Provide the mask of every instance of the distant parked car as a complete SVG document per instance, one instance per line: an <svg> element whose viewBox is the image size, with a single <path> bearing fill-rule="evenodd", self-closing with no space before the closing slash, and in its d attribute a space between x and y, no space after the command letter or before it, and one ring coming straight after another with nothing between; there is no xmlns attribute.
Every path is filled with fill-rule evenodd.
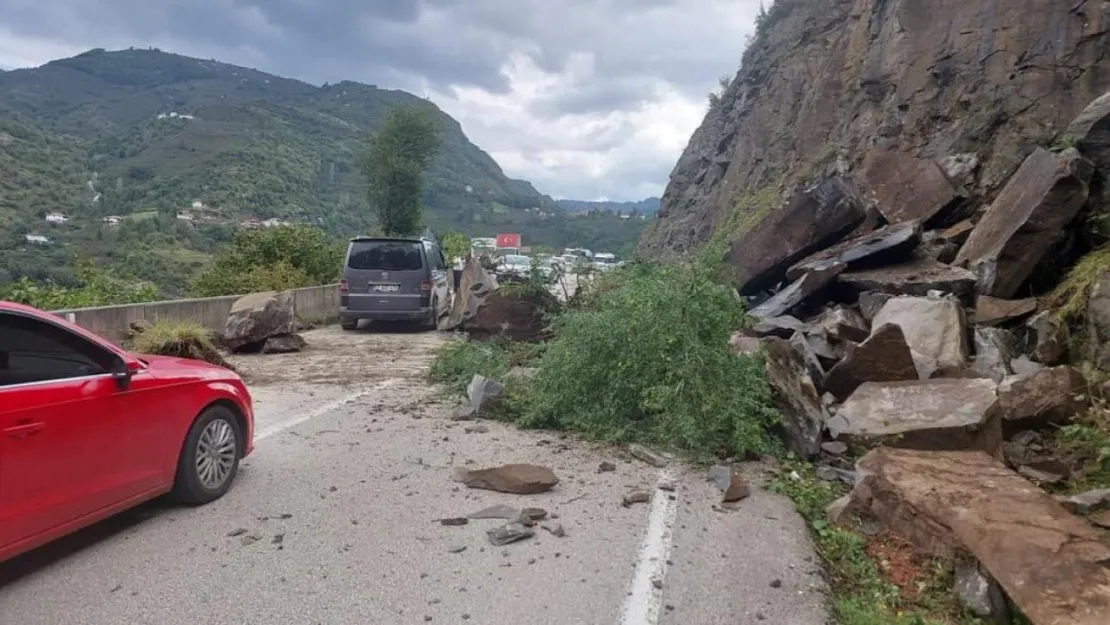
<svg viewBox="0 0 1110 625"><path fill-rule="evenodd" d="M402 320L421 321L427 328L436 329L440 315L445 314L451 304L451 279L443 252L433 238L395 238L357 237L350 240L344 263L340 285L340 313L341 327L345 330L355 330L360 320Z"/></svg>
<svg viewBox="0 0 1110 625"><path fill-rule="evenodd" d="M168 492L180 502L197 505L221 498L233 484L241 460L253 450L254 418L251 397L239 376L230 370L203 362L178 358L132 354L57 316L11 302L0 302L0 459L0 562Z"/></svg>
<svg viewBox="0 0 1110 625"><path fill-rule="evenodd" d="M532 266L532 260L530 256L515 254L506 254L498 265L496 273L500 274L527 278L530 274Z"/></svg>

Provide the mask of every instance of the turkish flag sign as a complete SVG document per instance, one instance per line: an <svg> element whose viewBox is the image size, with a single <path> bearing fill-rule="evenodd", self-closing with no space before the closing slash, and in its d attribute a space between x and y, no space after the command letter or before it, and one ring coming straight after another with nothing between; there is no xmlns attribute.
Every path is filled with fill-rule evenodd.
<svg viewBox="0 0 1110 625"><path fill-rule="evenodd" d="M498 234L496 238L496 246L499 248L520 248L521 238L520 234Z"/></svg>

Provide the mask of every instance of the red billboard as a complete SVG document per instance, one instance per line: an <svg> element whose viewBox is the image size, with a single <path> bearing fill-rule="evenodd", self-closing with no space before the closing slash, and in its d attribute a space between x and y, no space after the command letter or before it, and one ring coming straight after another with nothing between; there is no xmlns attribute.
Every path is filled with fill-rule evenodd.
<svg viewBox="0 0 1110 625"><path fill-rule="evenodd" d="M496 246L499 248L519 248L521 243L521 234L505 234L503 233L496 236Z"/></svg>

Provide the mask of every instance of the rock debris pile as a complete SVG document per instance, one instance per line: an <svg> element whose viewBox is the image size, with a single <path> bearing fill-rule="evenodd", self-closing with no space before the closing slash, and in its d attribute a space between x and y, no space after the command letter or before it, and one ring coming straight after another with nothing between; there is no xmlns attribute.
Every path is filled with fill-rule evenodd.
<svg viewBox="0 0 1110 625"><path fill-rule="evenodd" d="M796 455L822 460L819 475L855 484L853 492L828 510L833 523L869 517L931 554L972 559L957 577L963 590L982 588L981 596L964 598L980 615L999 618L991 593L1003 591L1033 623L1110 624L1110 540L1097 519L1076 516L1110 508L1105 492L1061 501L1039 487L1067 480L1079 468L1046 453L1038 441L1054 426L1066 425L1087 409L1090 395L1084 377L1070 364L1067 325L1045 297L1080 250L1087 217L1105 210L1104 182L1110 174L1110 96L1097 99L1068 129L1076 147L1032 150L994 198L976 197L938 162L891 150L870 156L854 176L836 175L796 195L732 244L729 261L743 269L738 287L757 322L730 341L735 354L761 352L784 419L785 438ZM1085 311L1092 325L1110 317L1110 298L1095 287ZM958 154L960 164L976 163L976 154ZM1095 344L1096 361L1110 347ZM1096 342L1105 335L1099 326L1090 333ZM846 457L865 453L853 468Z"/></svg>

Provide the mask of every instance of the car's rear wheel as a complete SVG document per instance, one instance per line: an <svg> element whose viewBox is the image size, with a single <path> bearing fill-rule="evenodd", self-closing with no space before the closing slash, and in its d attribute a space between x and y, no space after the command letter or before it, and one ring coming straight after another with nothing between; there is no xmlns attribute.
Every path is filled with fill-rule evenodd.
<svg viewBox="0 0 1110 625"><path fill-rule="evenodd" d="M197 505L208 503L224 495L229 489L236 476L243 446L241 428L234 412L228 406L216 405L207 409L199 415L190 428L180 455L172 496L183 503Z"/></svg>

